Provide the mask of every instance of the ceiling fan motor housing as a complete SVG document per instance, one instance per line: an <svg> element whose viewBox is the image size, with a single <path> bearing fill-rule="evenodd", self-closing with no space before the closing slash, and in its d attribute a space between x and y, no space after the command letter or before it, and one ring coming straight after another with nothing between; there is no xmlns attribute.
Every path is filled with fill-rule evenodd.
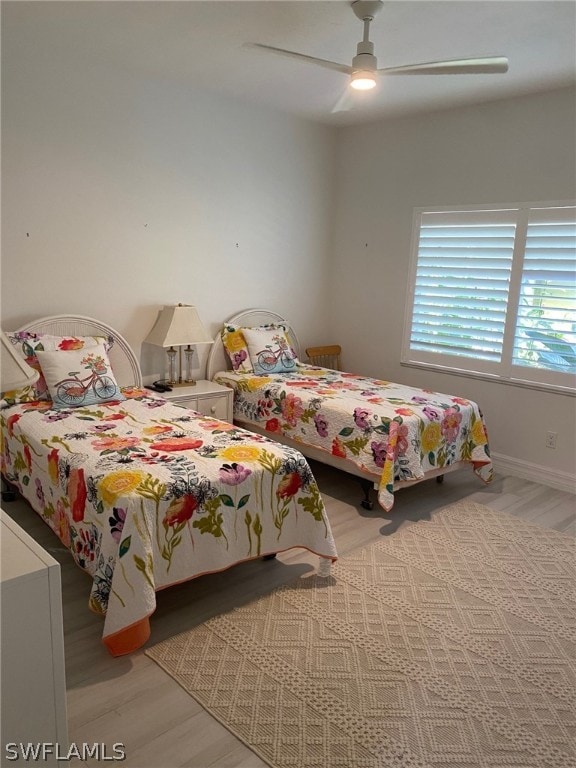
<svg viewBox="0 0 576 768"><path fill-rule="evenodd" d="M353 73L360 71L374 73L377 69L377 59L373 52L374 48L373 43L368 41L364 41L357 44L357 54L352 61L352 69Z"/></svg>

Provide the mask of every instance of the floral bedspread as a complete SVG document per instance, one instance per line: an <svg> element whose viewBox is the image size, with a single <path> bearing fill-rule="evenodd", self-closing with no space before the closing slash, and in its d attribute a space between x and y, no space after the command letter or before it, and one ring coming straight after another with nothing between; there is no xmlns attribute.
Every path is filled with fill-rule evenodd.
<svg viewBox="0 0 576 768"><path fill-rule="evenodd" d="M127 401L55 411L49 402L16 405L0 411L2 471L57 534L79 564L93 578L90 608L105 615L104 642L149 616L155 610L155 590L199 575L222 570L237 562L301 546L325 558L336 559L336 549L319 490L307 462L299 452L224 422L205 417L141 390L124 390Z"/></svg>
<svg viewBox="0 0 576 768"><path fill-rule="evenodd" d="M379 476L378 501L385 510L391 510L394 500L394 481L420 480L429 470L442 468L459 461L470 462L477 474L487 483L492 479L492 467L484 418L476 403L465 399L362 376L311 366L301 366L297 371L263 376L227 371L216 374L215 381L234 388L234 419L257 424L272 435L281 434L305 445L310 445L352 462L356 467Z"/></svg>

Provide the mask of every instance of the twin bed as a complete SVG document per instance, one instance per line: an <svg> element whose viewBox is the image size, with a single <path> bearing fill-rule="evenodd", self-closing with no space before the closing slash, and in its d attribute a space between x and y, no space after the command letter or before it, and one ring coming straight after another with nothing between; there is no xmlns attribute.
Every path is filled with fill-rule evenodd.
<svg viewBox="0 0 576 768"><path fill-rule="evenodd" d="M296 362L295 366L279 365L280 372L271 372L266 365L257 372L235 348L243 344L236 339L226 350L226 334L218 334L212 347L207 364L207 377L234 389L234 422L247 429L273 438L300 451L307 457L336 467L356 476L362 481L366 495L362 505L370 508L369 489L376 488L379 505L388 512L392 507L396 490L469 466L487 483L492 479L492 468L484 419L477 404L464 398L432 392L372 378L307 365L302 362L297 336L287 321L280 315L265 309L253 309L238 314L229 319L224 327L236 331L257 327L270 329L269 336L274 339L274 331L284 333Z"/></svg>
<svg viewBox="0 0 576 768"><path fill-rule="evenodd" d="M183 408L143 388L138 360L122 336L104 323L83 317L56 317L39 320L20 329L11 338L23 344L31 363L35 344L38 358L58 338L54 357L64 365L65 378L92 364L94 347L81 347L81 365L73 348L105 338L110 369L105 374L102 362L94 369L101 378L114 378L121 389L120 398L87 404L79 387L66 393L68 400L76 393L78 402L57 407L49 400L14 403L0 410L2 475L7 483L16 488L71 552L77 564L93 578L89 607L104 616L103 642L114 656L129 653L147 642L150 632L149 617L155 610L157 590L201 575L222 570L242 561L266 556L299 546L319 555L323 567L336 559L336 549L318 486L302 454L277 442Z"/></svg>
<svg viewBox="0 0 576 768"><path fill-rule="evenodd" d="M5 400L0 415L2 474L5 482L19 491L68 548L77 564L93 578L89 606L104 617L103 641L113 656L132 652L147 641L158 589L300 546L319 556L322 573L338 557L327 514L306 457L326 462L350 472L377 488L379 503L387 510L392 507L395 489L468 464L487 482L492 477L485 424L476 404L466 400L306 365L299 362L299 346L294 332L280 316L266 310L250 310L233 317L225 327L244 328L253 343L248 351L226 353L220 332L208 357L207 376L235 389L234 425L207 417L170 402L143 388L139 362L124 338L104 322L80 316L47 317L18 329L11 337L43 371L59 365L51 399ZM265 373L246 372L250 349ZM271 328L279 342L277 351L265 342ZM97 385L112 379L118 390ZM244 372L230 370L239 360ZM92 400L84 396L90 383Z"/></svg>

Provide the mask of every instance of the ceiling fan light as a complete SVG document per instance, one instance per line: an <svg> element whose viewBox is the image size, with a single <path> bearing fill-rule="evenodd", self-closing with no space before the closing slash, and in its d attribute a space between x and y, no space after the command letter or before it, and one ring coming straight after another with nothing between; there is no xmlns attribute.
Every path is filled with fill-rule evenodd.
<svg viewBox="0 0 576 768"><path fill-rule="evenodd" d="M376 86L376 79L374 73L369 71L357 71L352 74L351 81L351 87L357 90L370 90Z"/></svg>

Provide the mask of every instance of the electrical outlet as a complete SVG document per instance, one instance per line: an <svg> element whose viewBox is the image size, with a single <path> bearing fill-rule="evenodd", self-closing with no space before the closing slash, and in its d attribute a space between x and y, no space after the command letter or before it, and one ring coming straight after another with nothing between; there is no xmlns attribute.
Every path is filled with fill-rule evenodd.
<svg viewBox="0 0 576 768"><path fill-rule="evenodd" d="M552 449L556 449L557 433L552 431L548 431L546 437L546 444L545 442L546 447Z"/></svg>

